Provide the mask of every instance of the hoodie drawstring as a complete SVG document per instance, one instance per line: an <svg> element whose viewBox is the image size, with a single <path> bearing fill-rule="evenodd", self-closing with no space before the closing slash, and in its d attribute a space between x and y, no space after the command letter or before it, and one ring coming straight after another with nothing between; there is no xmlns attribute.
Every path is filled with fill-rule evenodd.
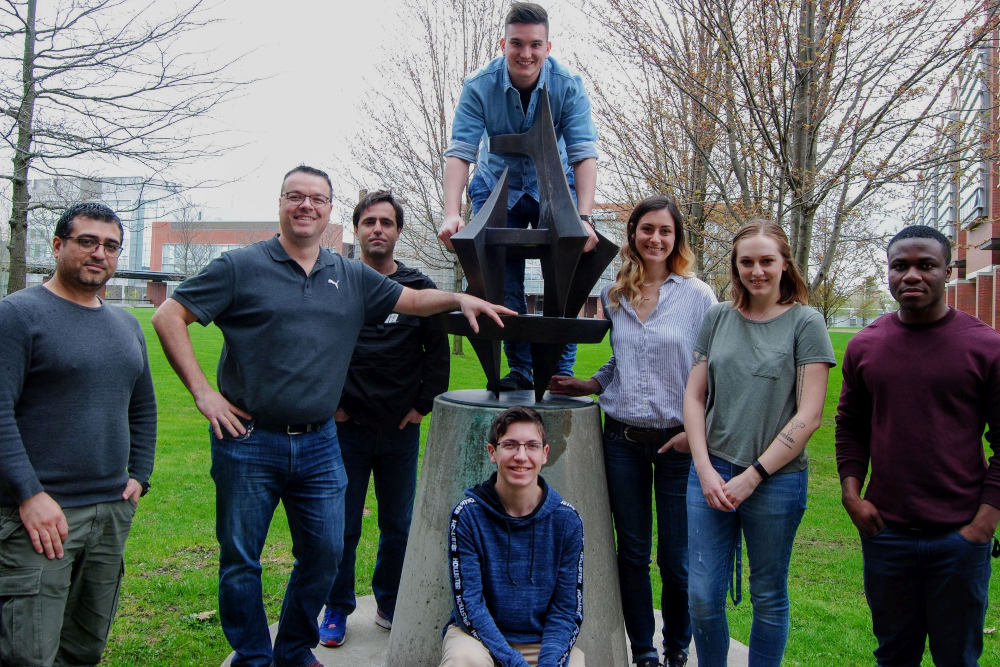
<svg viewBox="0 0 1000 667"><path fill-rule="evenodd" d="M531 550L529 568L529 581L534 585L533 574L533 565L535 550L535 523L533 520L531 523L532 527L531 540Z"/></svg>
<svg viewBox="0 0 1000 667"><path fill-rule="evenodd" d="M509 567L510 567L512 548L511 532L509 522L505 521L504 522L506 529L508 541L508 549L506 562L507 574L509 581L515 586L519 585L513 579L511 575Z"/></svg>

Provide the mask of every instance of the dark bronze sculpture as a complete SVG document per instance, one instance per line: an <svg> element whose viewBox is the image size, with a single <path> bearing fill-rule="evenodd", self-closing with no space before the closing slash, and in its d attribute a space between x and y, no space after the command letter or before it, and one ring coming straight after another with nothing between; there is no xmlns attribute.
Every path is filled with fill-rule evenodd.
<svg viewBox="0 0 1000 667"><path fill-rule="evenodd" d="M598 247L587 253L582 252L588 236L582 225L561 162L547 92L543 89L534 123L526 134L492 136L489 145L491 152L525 156L533 160L538 177L540 218L536 229L507 229L508 175L506 169L484 206L465 228L451 237L468 282L466 292L496 304L502 304L504 296L504 266L508 256L540 259L544 283L543 315L504 316L502 329L489 318L481 316L478 321L480 331L474 334L468 322L459 312L437 315L439 324L446 332L468 337L481 363L495 397L499 398L501 340L530 342L536 401L540 403L566 343L599 343L610 328L610 321L576 318L588 296L619 248L598 232Z"/></svg>

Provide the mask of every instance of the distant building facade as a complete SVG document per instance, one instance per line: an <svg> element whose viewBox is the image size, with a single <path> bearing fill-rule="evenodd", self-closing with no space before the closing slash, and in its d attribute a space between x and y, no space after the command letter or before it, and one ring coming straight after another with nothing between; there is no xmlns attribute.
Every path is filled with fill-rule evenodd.
<svg viewBox="0 0 1000 667"><path fill-rule="evenodd" d="M939 129L936 151L957 156L958 160L940 166L921 174L911 215L913 222L934 227L942 231L954 243L952 280L947 287L947 301L950 306L975 316L996 329L1000 329L1000 169L996 159L998 147L1000 83L998 75L998 37L996 31L964 64L952 96L952 108L946 121Z"/></svg>
<svg viewBox="0 0 1000 667"><path fill-rule="evenodd" d="M231 222L209 221L155 221L150 226L150 269L155 272L178 274L185 276L194 275L212 260L227 252L274 236L279 230L279 223L275 221L237 221ZM147 287L147 297L153 305L160 305L181 281L150 281ZM343 227L338 224L330 224L321 241L322 246L338 254L343 253Z"/></svg>
<svg viewBox="0 0 1000 667"><path fill-rule="evenodd" d="M173 183L136 177L103 177L99 178L61 178L28 180L31 203L46 205L30 211L26 243L27 287L48 279L55 266L51 248L55 224L64 209L76 203L87 201L104 203L118 214L123 224L123 251L118 262L118 275L106 284L101 295L111 301L135 305L147 302L146 288L147 280L134 276L146 274L150 269L152 221L165 217L179 208L181 187ZM123 272L133 276L128 278L120 277Z"/></svg>
<svg viewBox="0 0 1000 667"><path fill-rule="evenodd" d="M36 208L29 223L27 246L28 265L54 266L51 251L52 231L62 208L84 201L98 201L107 205L120 216L124 228L123 251L119 261L119 268L133 270L150 270L152 221L165 218L180 205L177 195L182 191L179 185L162 181L150 181L137 177L115 177L95 179L74 178L36 179L29 181L29 190L32 203L45 203L54 209L43 213Z"/></svg>

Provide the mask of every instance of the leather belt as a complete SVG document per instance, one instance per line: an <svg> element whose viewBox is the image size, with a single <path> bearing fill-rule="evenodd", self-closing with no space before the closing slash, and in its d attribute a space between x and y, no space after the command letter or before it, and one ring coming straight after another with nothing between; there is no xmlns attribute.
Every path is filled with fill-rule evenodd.
<svg viewBox="0 0 1000 667"><path fill-rule="evenodd" d="M619 421L608 415L604 415L604 428L605 432L620 434L626 441L645 444L663 444L684 430L683 425L664 429L655 429L630 426Z"/></svg>
<svg viewBox="0 0 1000 667"><path fill-rule="evenodd" d="M257 427L266 430L293 435L309 433L317 430L327 422L316 422L314 423L293 424L265 425L257 424Z"/></svg>

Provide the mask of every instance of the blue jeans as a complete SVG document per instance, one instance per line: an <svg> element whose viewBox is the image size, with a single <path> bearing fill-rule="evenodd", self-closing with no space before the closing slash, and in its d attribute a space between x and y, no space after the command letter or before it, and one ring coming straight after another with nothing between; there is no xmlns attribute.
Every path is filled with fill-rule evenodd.
<svg viewBox="0 0 1000 667"><path fill-rule="evenodd" d="M525 269L525 260L521 258L508 258L505 263L504 306L522 314L527 314L527 304L524 291ZM524 229L537 226L539 219L539 203L525 193L507 212L507 227ZM504 349L507 357L509 369L527 378L532 379L530 343L504 341ZM483 180L474 176L469 184L469 193L474 214L478 213L489 197L490 191ZM557 367L557 374L572 376L576 357L576 344L568 344L564 350Z"/></svg>
<svg viewBox="0 0 1000 667"><path fill-rule="evenodd" d="M983 651L983 628L988 599L988 588L991 571L990 559L991 543L971 543L956 530L933 534L916 532L887 525L872 537L861 537L864 566L864 585L873 620L873 629L879 645L874 654L878 665L886 667L919 667L927 638L935 667L975 667Z"/></svg>
<svg viewBox="0 0 1000 667"><path fill-rule="evenodd" d="M789 629L788 571L794 537L806 507L808 471L773 475L759 486L734 512L725 512L708 507L697 474L692 465L688 486L689 600L699 667L725 667L730 641L725 606L728 584L733 574L733 564L741 530L746 543L750 569L749 578L753 615L749 644L749 667L780 667ZM746 469L711 455L714 468L727 481Z"/></svg>
<svg viewBox="0 0 1000 667"><path fill-rule="evenodd" d="M362 520L370 477L373 475L378 508L378 522L380 533L376 563L372 579L372 589L379 609L392 619L402 571L416 488L420 425L411 423L404 428L374 429L350 420L338 424L338 436L348 481L345 503L344 551L334 584L326 603L329 608L349 614L356 608L355 587L356 550L362 533Z"/></svg>
<svg viewBox="0 0 1000 667"><path fill-rule="evenodd" d="M232 665L238 667L305 667L313 661L312 648L319 644L317 619L333 583L342 552L344 521L344 495L347 482L333 419L315 431L296 435L256 429L244 436L219 439L211 434L212 456L211 473L216 486L217 536L220 546L219 585L220 620L226 636L236 653ZM288 520L295 563L286 588L273 653L262 596L260 557L272 517L279 500L283 503Z"/></svg>
<svg viewBox="0 0 1000 667"><path fill-rule="evenodd" d="M661 598L663 646L665 651L688 651L692 634L688 607L687 492L688 476L691 466L691 455L670 450L662 454L656 452L661 445L628 442L619 433L605 432L603 438L605 467L611 507L617 539L617 563L625 623L634 661L658 657L654 643L655 623L649 570L652 541L652 500L655 496L657 519L657 561L662 581Z"/></svg>

